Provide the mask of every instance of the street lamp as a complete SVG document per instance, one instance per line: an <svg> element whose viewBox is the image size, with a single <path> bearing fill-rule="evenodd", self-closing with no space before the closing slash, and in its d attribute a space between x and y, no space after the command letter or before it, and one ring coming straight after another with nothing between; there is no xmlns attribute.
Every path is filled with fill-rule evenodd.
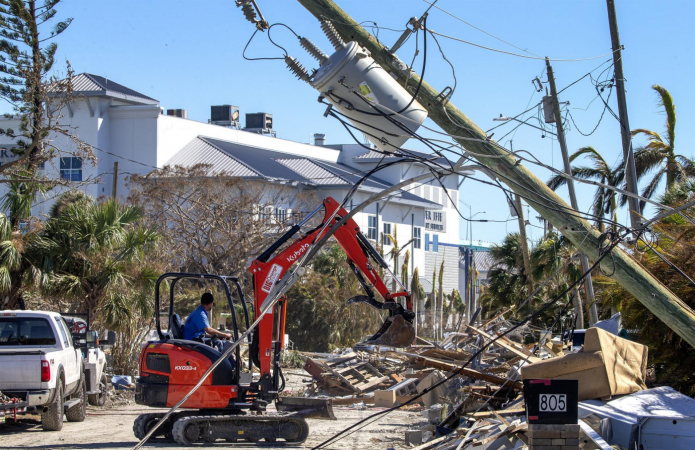
<svg viewBox="0 0 695 450"><path fill-rule="evenodd" d="M514 117L510 117L504 116L501 113L500 116L496 118L493 118L493 121L500 121L504 122L509 121L511 120L516 121L541 131L552 135L557 136L557 134L552 132L528 123L526 121L522 121Z"/></svg>
<svg viewBox="0 0 695 450"><path fill-rule="evenodd" d="M469 246L472 246L472 235L473 237L472 228L472 219L479 214L486 214L486 211L481 211L474 214L472 214L472 206L466 203L461 200L459 200L460 203L469 208L468 229ZM482 223L482 221L487 222L487 220L480 220Z"/></svg>

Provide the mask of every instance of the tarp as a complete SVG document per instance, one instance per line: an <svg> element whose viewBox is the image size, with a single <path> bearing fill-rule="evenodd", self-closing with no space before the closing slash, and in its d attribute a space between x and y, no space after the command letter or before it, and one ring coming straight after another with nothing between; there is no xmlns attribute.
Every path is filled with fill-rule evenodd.
<svg viewBox="0 0 695 450"><path fill-rule="evenodd" d="M579 352L527 365L521 368L522 379L560 379L579 380L579 400L585 400L632 393L646 389L645 382L648 350L646 346L624 339L598 328L588 328L586 332L584 348Z"/></svg>

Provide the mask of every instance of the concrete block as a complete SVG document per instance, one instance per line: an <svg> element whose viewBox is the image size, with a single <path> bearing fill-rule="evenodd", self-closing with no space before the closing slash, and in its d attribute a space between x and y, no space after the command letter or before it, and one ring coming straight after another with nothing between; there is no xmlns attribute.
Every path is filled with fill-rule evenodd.
<svg viewBox="0 0 695 450"><path fill-rule="evenodd" d="M406 430L405 435L405 440L407 446L409 444L414 445L419 445L423 443L423 430L411 429L410 430Z"/></svg>
<svg viewBox="0 0 695 450"><path fill-rule="evenodd" d="M574 431L578 433L580 428L578 424L529 424L528 427L529 431L556 431L563 432Z"/></svg>
<svg viewBox="0 0 695 450"><path fill-rule="evenodd" d="M571 431L564 431L561 433L561 437L566 438L578 438L579 436L579 431L575 431L573 430Z"/></svg>
<svg viewBox="0 0 695 450"><path fill-rule="evenodd" d="M535 429L529 429L526 434L532 438L541 438L545 439L562 438L562 431L546 431Z"/></svg>
<svg viewBox="0 0 695 450"><path fill-rule="evenodd" d="M570 445L571 446L564 445L566 446L558 447L557 446L557 450L580 450L579 446L577 444L576 446Z"/></svg>
<svg viewBox="0 0 695 450"><path fill-rule="evenodd" d="M565 444L563 444L567 446L571 446L573 445L578 446L580 442L581 441L577 438L578 439L565 439Z"/></svg>
<svg viewBox="0 0 695 450"><path fill-rule="evenodd" d="M566 443L565 439L561 438L551 439L551 444L554 445L562 446L566 444Z"/></svg>
<svg viewBox="0 0 695 450"><path fill-rule="evenodd" d="M374 392L374 399L376 407L385 407L389 408L395 405L396 399L396 391L378 391L380 390Z"/></svg>
<svg viewBox="0 0 695 450"><path fill-rule="evenodd" d="M562 447L555 446L553 445L545 445L535 446L536 445L529 447L529 450L558 450Z"/></svg>
<svg viewBox="0 0 695 450"><path fill-rule="evenodd" d="M535 449L535 446L547 445L551 445L552 444L552 440L550 439L536 438L530 438L529 441L529 445L534 446Z"/></svg>

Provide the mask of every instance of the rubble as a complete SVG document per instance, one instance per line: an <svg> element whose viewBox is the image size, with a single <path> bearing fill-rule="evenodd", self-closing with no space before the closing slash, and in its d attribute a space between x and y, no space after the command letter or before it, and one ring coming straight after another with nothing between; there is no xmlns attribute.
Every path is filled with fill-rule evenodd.
<svg viewBox="0 0 695 450"><path fill-rule="evenodd" d="M304 369L311 377L304 380L307 385L305 396L333 397L333 405L341 405L359 409L380 408L401 408L419 412L423 419L421 425L404 430L404 441L412 450L490 450L538 448L543 443L560 448L608 448L601 434L585 420L563 432L527 425L522 380L526 378L565 379L579 379L580 400L631 394L645 389L647 350L645 346L631 342L598 328L586 329L586 342L583 348L573 348L572 336L554 336L524 326L500 338L513 325L504 319L504 313L481 325L467 326L465 332L450 333L440 342L430 342L418 337L413 345L404 349L362 344L329 354L305 353ZM475 353L493 339L498 339L469 362Z"/></svg>

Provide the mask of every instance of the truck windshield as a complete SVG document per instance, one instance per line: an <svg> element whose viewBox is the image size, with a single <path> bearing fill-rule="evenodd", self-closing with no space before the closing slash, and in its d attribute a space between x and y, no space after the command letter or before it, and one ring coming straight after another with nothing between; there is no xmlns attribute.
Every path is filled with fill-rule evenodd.
<svg viewBox="0 0 695 450"><path fill-rule="evenodd" d="M54 334L47 320L40 318L26 318L15 317L11 318L0 318L0 346L33 345L55 345L56 342Z"/></svg>

